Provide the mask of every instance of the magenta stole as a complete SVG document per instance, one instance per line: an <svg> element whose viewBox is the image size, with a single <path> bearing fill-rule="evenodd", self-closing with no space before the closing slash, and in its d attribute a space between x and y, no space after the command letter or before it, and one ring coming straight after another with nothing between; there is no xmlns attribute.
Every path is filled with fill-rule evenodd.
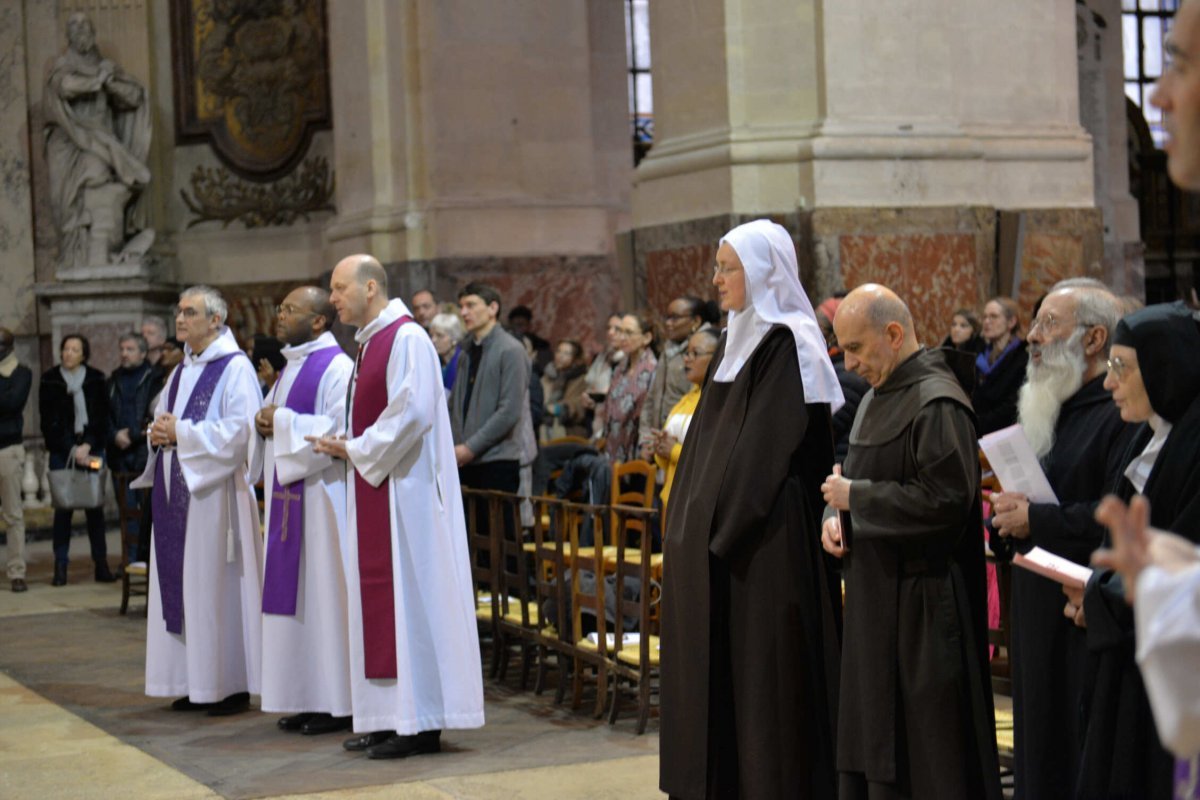
<svg viewBox="0 0 1200 800"><path fill-rule="evenodd" d="M365 677L369 679L397 678L395 610L391 545L392 529L390 514L390 478L376 487L371 486L356 469L354 475L358 562L364 645ZM388 405L387 368L395 338L402 324L414 321L405 314L379 331L360 347L354 379L351 384L351 437L358 438L378 419Z"/></svg>

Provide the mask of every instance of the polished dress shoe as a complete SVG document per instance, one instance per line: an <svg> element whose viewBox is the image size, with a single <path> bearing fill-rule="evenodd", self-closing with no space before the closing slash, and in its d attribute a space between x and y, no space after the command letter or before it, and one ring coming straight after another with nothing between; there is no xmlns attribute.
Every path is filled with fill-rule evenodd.
<svg viewBox="0 0 1200 800"><path fill-rule="evenodd" d="M95 567L94 576L96 582L103 583L111 583L117 581L117 577L112 574L106 562L101 562Z"/></svg>
<svg viewBox="0 0 1200 800"><path fill-rule="evenodd" d="M207 715L211 717L227 716L241 713L249 709L249 704L250 696L248 692L240 692L231 695L214 704L207 710Z"/></svg>
<svg viewBox="0 0 1200 800"><path fill-rule="evenodd" d="M348 716L335 717L326 713L314 714L311 719L304 723L300 730L303 735L318 735L342 731L350 729L352 718Z"/></svg>
<svg viewBox="0 0 1200 800"><path fill-rule="evenodd" d="M288 731L299 731L311 719L319 715L311 712L282 717L277 721L277 725L281 730Z"/></svg>
<svg viewBox="0 0 1200 800"><path fill-rule="evenodd" d="M51 586L64 586L67 582L67 576L68 564L65 562L56 562L54 566L54 571Z"/></svg>
<svg viewBox="0 0 1200 800"><path fill-rule="evenodd" d="M436 753L440 752L440 729L431 731L424 731L414 735L394 735L384 742L368 748L367 753L369 759L390 759L403 758L416 755Z"/></svg>
<svg viewBox="0 0 1200 800"><path fill-rule="evenodd" d="M391 731L377 731L353 737L344 741L342 746L349 751L358 751L367 750L372 747L386 741L395 734Z"/></svg>
<svg viewBox="0 0 1200 800"><path fill-rule="evenodd" d="M26 592L28 587L24 579L20 578L14 578L11 583L11 588L12 592L17 593Z"/></svg>
<svg viewBox="0 0 1200 800"><path fill-rule="evenodd" d="M176 700L170 705L171 710L180 712L189 711L198 711L207 710L215 706L215 703L199 703L191 701L189 697L184 697Z"/></svg>

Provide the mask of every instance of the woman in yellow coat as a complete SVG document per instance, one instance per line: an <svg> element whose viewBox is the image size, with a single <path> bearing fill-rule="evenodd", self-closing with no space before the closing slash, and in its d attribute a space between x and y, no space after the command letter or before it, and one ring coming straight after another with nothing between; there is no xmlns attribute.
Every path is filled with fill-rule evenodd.
<svg viewBox="0 0 1200 800"><path fill-rule="evenodd" d="M692 384L691 389L678 401L669 414L663 430L656 432L654 446L656 464L665 474L661 495L662 513L665 518L669 495L682 449L682 444L692 417L698 405L708 368L719 341L719 331L710 327L696 331L690 338L684 357L685 375Z"/></svg>

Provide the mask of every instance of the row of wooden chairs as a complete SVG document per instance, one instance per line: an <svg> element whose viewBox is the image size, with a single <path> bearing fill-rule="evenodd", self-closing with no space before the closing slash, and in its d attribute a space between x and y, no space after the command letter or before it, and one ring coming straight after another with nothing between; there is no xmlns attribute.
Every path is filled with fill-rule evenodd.
<svg viewBox="0 0 1200 800"><path fill-rule="evenodd" d="M658 511L643 505L594 505L547 497L524 498L510 493L464 489L473 579L476 585L477 616L483 633L492 639L490 674L504 681L511 659L520 658L520 687L525 690L536 662L535 694L544 692L550 671L557 673L555 703L563 703L570 682L572 708L581 708L586 684L595 686L594 717L617 721L623 697L631 694L637 698L637 733L643 733L650 715L659 662L658 611L662 563L660 555L651 554L653 519ZM533 527L524 532L518 523L521 502L533 503ZM596 534L595 545L579 544L586 521ZM636 598L626 598L625 584L636 587Z"/></svg>

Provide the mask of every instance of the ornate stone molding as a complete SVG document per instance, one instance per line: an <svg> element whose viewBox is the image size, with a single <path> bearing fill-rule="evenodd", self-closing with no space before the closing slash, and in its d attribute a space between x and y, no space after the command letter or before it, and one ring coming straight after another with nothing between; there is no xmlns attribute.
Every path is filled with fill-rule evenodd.
<svg viewBox="0 0 1200 800"><path fill-rule="evenodd" d="M204 222L221 222L223 228L235 221L240 221L249 229L271 226L285 226L293 224L299 218L309 219L311 214L322 211L333 211L334 176L325 158L317 157L305 161L297 171L283 179L269 184L253 183L241 180L223 167L195 167L190 180L191 196L186 188L179 190L183 200L194 216L187 224L188 229Z"/></svg>

